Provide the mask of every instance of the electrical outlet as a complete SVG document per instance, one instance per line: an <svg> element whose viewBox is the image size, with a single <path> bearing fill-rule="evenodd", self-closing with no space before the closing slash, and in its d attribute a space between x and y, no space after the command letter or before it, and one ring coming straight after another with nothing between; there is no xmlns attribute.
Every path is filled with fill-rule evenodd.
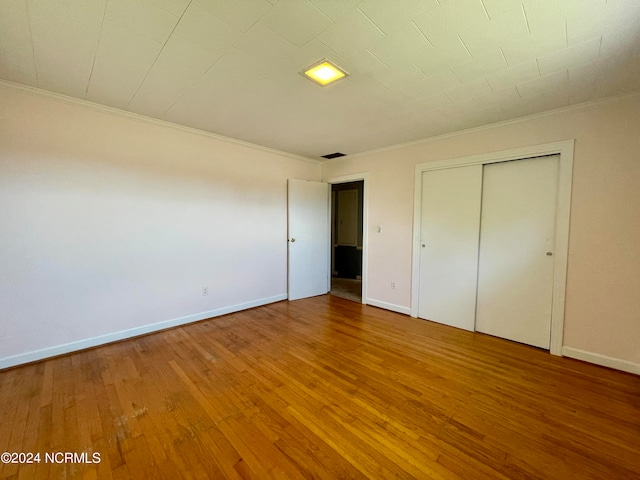
<svg viewBox="0 0 640 480"><path fill-rule="evenodd" d="M391 281L391 289L395 289L396 288L396 284L395 281Z"/></svg>
<svg viewBox="0 0 640 480"><path fill-rule="evenodd" d="M202 289L202 296L207 296L208 294L208 286L203 286Z"/></svg>

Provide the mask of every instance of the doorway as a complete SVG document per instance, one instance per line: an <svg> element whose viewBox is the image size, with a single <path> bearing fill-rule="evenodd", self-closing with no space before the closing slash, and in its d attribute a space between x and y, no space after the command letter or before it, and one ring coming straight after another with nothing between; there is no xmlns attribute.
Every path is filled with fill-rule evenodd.
<svg viewBox="0 0 640 480"><path fill-rule="evenodd" d="M337 183L331 185L331 285L330 294L362 304L363 245L364 195L364 180L359 180L351 182Z"/></svg>

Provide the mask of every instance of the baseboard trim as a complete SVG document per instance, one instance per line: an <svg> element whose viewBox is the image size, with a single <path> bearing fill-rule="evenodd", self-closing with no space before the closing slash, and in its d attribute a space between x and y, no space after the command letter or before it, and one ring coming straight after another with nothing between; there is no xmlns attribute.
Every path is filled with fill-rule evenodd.
<svg viewBox="0 0 640 480"><path fill-rule="evenodd" d="M562 355L568 357L587 362L610 368L638 375L640 375L640 364L607 356L586 351L564 346L562 349Z"/></svg>
<svg viewBox="0 0 640 480"><path fill-rule="evenodd" d="M407 315L411 315L411 310L409 307L405 307L394 304L373 299L367 298L365 303L369 305L388 310Z"/></svg>
<svg viewBox="0 0 640 480"><path fill-rule="evenodd" d="M174 327L252 308L288 299L286 294L274 296L203 312L134 328L77 341L0 359L0 370L82 350L163 330Z"/></svg>

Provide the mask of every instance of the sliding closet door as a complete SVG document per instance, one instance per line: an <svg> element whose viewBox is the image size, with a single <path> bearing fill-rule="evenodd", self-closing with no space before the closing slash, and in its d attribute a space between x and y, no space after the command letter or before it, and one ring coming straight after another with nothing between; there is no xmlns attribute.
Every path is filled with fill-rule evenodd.
<svg viewBox="0 0 640 480"><path fill-rule="evenodd" d="M482 165L424 171L422 179L422 203L420 267L419 302L418 316L425 319L468 330L474 330L475 307L477 279L478 245L482 180Z"/></svg>
<svg viewBox="0 0 640 480"><path fill-rule="evenodd" d="M547 349L550 344L550 334L554 261L555 225L559 155L485 165L484 170L481 223L476 324L477 331Z"/></svg>

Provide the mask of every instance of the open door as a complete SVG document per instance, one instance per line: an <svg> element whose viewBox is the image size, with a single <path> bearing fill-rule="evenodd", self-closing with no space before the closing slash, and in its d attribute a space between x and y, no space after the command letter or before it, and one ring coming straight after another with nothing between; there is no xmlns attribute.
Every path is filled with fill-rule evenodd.
<svg viewBox="0 0 640 480"><path fill-rule="evenodd" d="M329 290L329 240L330 236L329 201L329 184L321 182L288 179L288 295L289 301L313 296L326 294Z"/></svg>

